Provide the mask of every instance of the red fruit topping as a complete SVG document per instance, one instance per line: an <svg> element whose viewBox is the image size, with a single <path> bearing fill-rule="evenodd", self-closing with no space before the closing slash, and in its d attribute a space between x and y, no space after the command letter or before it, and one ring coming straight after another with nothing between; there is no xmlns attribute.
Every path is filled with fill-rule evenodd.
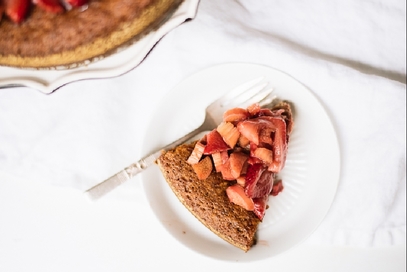
<svg viewBox="0 0 407 272"><path fill-rule="evenodd" d="M265 163L268 165L270 165L273 161L273 153L270 149L266 148L257 147L253 152L253 156L260 159Z"/></svg>
<svg viewBox="0 0 407 272"><path fill-rule="evenodd" d="M270 109L266 108L262 108L262 110L261 108L258 114L258 116L272 116L274 115L272 111Z"/></svg>
<svg viewBox="0 0 407 272"><path fill-rule="evenodd" d="M217 130L222 137L224 141L228 144L229 147L234 148L240 136L240 132L237 129L232 123L228 122L223 122L218 125Z"/></svg>
<svg viewBox="0 0 407 272"><path fill-rule="evenodd" d="M72 6L75 7L79 7L84 5L88 3L88 0L63 0Z"/></svg>
<svg viewBox="0 0 407 272"><path fill-rule="evenodd" d="M247 110L242 108L233 108L231 109L226 111L223 115L223 121L226 122L235 122L245 120L249 117L249 114Z"/></svg>
<svg viewBox="0 0 407 272"><path fill-rule="evenodd" d="M274 175L272 172L265 170L261 175L258 180L252 191L252 195L248 195L249 197L256 198L267 196L271 193L274 181Z"/></svg>
<svg viewBox="0 0 407 272"><path fill-rule="evenodd" d="M232 175L232 172L230 164L230 159L229 159L221 166L221 170L222 178L225 180L233 180L237 179Z"/></svg>
<svg viewBox="0 0 407 272"><path fill-rule="evenodd" d="M265 212L267 208L268 196L266 196L259 198L255 198L253 199L254 205L254 212L260 220L263 220L265 213Z"/></svg>
<svg viewBox="0 0 407 272"><path fill-rule="evenodd" d="M229 156L227 151L223 151L221 152L217 152L212 154L213 164L214 162L216 172L221 172L222 169L224 165L229 160Z"/></svg>
<svg viewBox="0 0 407 272"><path fill-rule="evenodd" d="M204 154L206 155L224 151L231 149L225 142L222 137L216 129L214 129L206 135L207 137L207 144L204 150Z"/></svg>
<svg viewBox="0 0 407 272"><path fill-rule="evenodd" d="M240 133L251 142L255 143L257 146L259 143L258 131L259 129L258 122L254 121L251 119L248 120L239 122L237 125L237 127Z"/></svg>
<svg viewBox="0 0 407 272"><path fill-rule="evenodd" d="M247 148L247 147L250 143L250 142L246 137L241 134L240 135L238 142L239 146L243 148Z"/></svg>
<svg viewBox="0 0 407 272"><path fill-rule="evenodd" d="M272 163L271 163L268 170L276 173L279 172L284 168L287 152L287 143L288 137L286 133L286 124L284 120L280 117L270 117L273 123L276 127L277 128L275 133L273 145L272 150L273 148L274 159Z"/></svg>
<svg viewBox="0 0 407 272"><path fill-rule="evenodd" d="M261 108L259 104L257 103L255 103L253 104L249 106L248 106L247 110L252 117L257 115L260 111Z"/></svg>
<svg viewBox="0 0 407 272"><path fill-rule="evenodd" d="M287 151L287 145L293 124L291 108L288 103L279 104L279 108L271 110L267 108L262 108L256 103L246 109L238 108L231 109L225 112L223 121L217 128L206 135L206 141L201 141L197 143L187 162L194 163L201 160L198 164L192 164L197 167L202 163L201 156L207 155L204 160L211 158L217 172L221 173L224 180L236 180L236 184L229 187L226 191L230 201L250 211L254 212L259 219L263 220L267 206L269 195L277 196L283 189L282 181L274 181L276 174L284 167ZM209 162L205 162L209 166L200 168L196 171L200 178L206 178L209 174L203 170L210 166Z"/></svg>
<svg viewBox="0 0 407 272"><path fill-rule="evenodd" d="M194 170L197 175L198 179L203 180L205 180L211 173L213 169L212 162L212 160L208 156L204 158L201 161L196 164L193 164L192 166Z"/></svg>
<svg viewBox="0 0 407 272"><path fill-rule="evenodd" d="M249 165L248 167L246 175L245 186L245 192L247 196L252 197L254 193L256 185L259 179L262 174L266 169L262 163L255 163L257 164Z"/></svg>
<svg viewBox="0 0 407 272"><path fill-rule="evenodd" d="M242 175L236 179L237 184L238 184L243 187L245 187L245 177L246 179L245 175Z"/></svg>
<svg viewBox="0 0 407 272"><path fill-rule="evenodd" d="M5 14L15 23L21 23L25 18L29 10L30 4L31 6L30 0L3 0L4 10L5 8Z"/></svg>
<svg viewBox="0 0 407 272"><path fill-rule="evenodd" d="M4 8L1 1L0 2L0 22L1 22L4 11Z"/></svg>
<svg viewBox="0 0 407 272"><path fill-rule="evenodd" d="M229 186L226 190L227 195L230 201L240 206L249 211L253 211L254 209L254 204L253 200L246 195L242 186L235 184L236 185Z"/></svg>
<svg viewBox="0 0 407 272"><path fill-rule="evenodd" d="M187 161L190 164L195 164L199 162L203 154L205 147L205 146L203 143L199 142L198 141L195 145L194 149L189 157Z"/></svg>
<svg viewBox="0 0 407 272"><path fill-rule="evenodd" d="M229 162L232 176L236 179L241 175L243 168L244 165L248 158L248 155L243 153L244 152L233 152L231 155L230 153Z"/></svg>
<svg viewBox="0 0 407 272"><path fill-rule="evenodd" d="M272 196L277 196L282 190L283 192L284 186L283 188L282 180L277 180L273 185L273 187L271 193Z"/></svg>
<svg viewBox="0 0 407 272"><path fill-rule="evenodd" d="M37 5L44 10L49 12L56 13L61 13L65 11L64 7L63 6L59 1L60 0L32 0L33 3Z"/></svg>

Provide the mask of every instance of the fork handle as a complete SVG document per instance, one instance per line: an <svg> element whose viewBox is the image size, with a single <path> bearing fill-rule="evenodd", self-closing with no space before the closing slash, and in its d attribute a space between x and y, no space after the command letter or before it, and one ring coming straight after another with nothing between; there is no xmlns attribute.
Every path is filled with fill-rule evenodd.
<svg viewBox="0 0 407 272"><path fill-rule="evenodd" d="M191 140L203 131L201 126L182 137L161 149L152 153L138 161L130 165L114 175L98 184L85 191L85 194L92 200L97 200L125 182L126 181L133 178L136 175L149 167L154 164L161 154L163 150L171 149L189 140Z"/></svg>

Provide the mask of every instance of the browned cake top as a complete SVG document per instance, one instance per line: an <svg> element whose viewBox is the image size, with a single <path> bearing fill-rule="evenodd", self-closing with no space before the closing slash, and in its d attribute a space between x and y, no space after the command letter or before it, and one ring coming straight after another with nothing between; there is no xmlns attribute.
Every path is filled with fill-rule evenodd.
<svg viewBox="0 0 407 272"><path fill-rule="evenodd" d="M221 174L213 172L206 180L198 180L192 166L186 162L194 147L193 143L191 144L178 146L176 149L165 152L157 161L168 183L181 202L208 228L223 239L245 251L249 250L254 242L257 227L260 221L254 213L230 202L226 194L226 188L234 182L227 181L223 180Z"/></svg>
<svg viewBox="0 0 407 272"><path fill-rule="evenodd" d="M75 50L79 47L93 43L97 39L108 37L114 32L123 28L128 28L113 39L102 41L89 50L98 51L102 54L124 42L132 36L137 35L167 14L168 9L177 7L181 0L90 0L87 9L76 8L62 14L56 14L44 11L35 6L24 22L18 25L8 20L3 19L0 23L0 65L2 61L1 56L13 56L35 58ZM74 57L69 56L68 62L74 62L76 58L87 58L85 48L74 53ZM3 64L12 65L18 60L12 59L4 59ZM138 20L137 24L130 26L131 22ZM123 41L115 42L123 38ZM26 65L22 61L21 66Z"/></svg>

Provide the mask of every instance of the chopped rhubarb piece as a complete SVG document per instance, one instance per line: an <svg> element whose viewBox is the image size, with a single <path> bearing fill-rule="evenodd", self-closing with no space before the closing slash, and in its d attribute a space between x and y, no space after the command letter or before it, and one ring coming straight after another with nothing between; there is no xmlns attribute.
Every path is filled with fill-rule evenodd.
<svg viewBox="0 0 407 272"><path fill-rule="evenodd" d="M243 187L245 187L245 179L246 179L245 175L243 175L239 176L236 180L237 184L238 184Z"/></svg>
<svg viewBox="0 0 407 272"><path fill-rule="evenodd" d="M247 107L247 110L252 117L255 116L259 113L261 108L259 103L255 103Z"/></svg>
<svg viewBox="0 0 407 272"><path fill-rule="evenodd" d="M31 1L42 9L49 12L56 13L61 13L65 11L64 7L63 6L59 1L60 0L33 0Z"/></svg>
<svg viewBox="0 0 407 272"><path fill-rule="evenodd" d="M30 0L3 0L4 10L6 15L15 23L21 23L25 18L29 10L31 4Z"/></svg>
<svg viewBox="0 0 407 272"><path fill-rule="evenodd" d="M205 147L205 145L200 142L197 142L192 152L187 161L190 164L195 164L199 162L203 154Z"/></svg>
<svg viewBox="0 0 407 272"><path fill-rule="evenodd" d="M262 163L255 163L257 164L249 165L248 167L246 175L245 188L245 192L248 197L253 197L255 190L256 185L259 179L262 174L266 169Z"/></svg>
<svg viewBox="0 0 407 272"><path fill-rule="evenodd" d="M240 136L240 133L236 127L230 122L223 122L218 125L217 130L229 147L234 148Z"/></svg>
<svg viewBox="0 0 407 272"><path fill-rule="evenodd" d="M239 146L245 148L250 144L250 142L246 137L241 134L240 135L238 142Z"/></svg>
<svg viewBox="0 0 407 272"><path fill-rule="evenodd" d="M265 164L270 165L273 161L273 151L267 148L257 147L253 152L253 156L262 160Z"/></svg>
<svg viewBox="0 0 407 272"><path fill-rule="evenodd" d="M222 137L216 129L214 129L206 135L207 140L207 144L204 150L204 154L206 155L224 151L231 149L225 142Z"/></svg>
<svg viewBox="0 0 407 272"><path fill-rule="evenodd" d="M88 3L88 0L63 0L73 7L79 7L84 5Z"/></svg>
<svg viewBox="0 0 407 272"><path fill-rule="evenodd" d="M225 180L234 180L236 179L232 174L230 163L230 158L228 161L221 166L221 170L222 178Z"/></svg>
<svg viewBox="0 0 407 272"><path fill-rule="evenodd" d="M253 211L254 209L254 204L253 200L246 195L242 186L235 184L236 185L229 186L226 190L227 195L230 201L240 206L249 211Z"/></svg>
<svg viewBox="0 0 407 272"><path fill-rule="evenodd" d="M253 199L254 205L254 210L253 210L257 217L261 220L263 220L265 213L267 208L268 196L266 196L259 198L255 198Z"/></svg>
<svg viewBox="0 0 407 272"><path fill-rule="evenodd" d="M224 152L219 152L211 154L215 168L216 172L221 172L222 169L225 163L229 160L229 156L227 151L222 151Z"/></svg>
<svg viewBox="0 0 407 272"><path fill-rule="evenodd" d="M199 180L205 180L211 173L213 169L212 162L212 161L209 156L206 156L206 157L196 164L193 164L192 166Z"/></svg>
<svg viewBox="0 0 407 272"><path fill-rule="evenodd" d="M242 152L234 152L230 154L229 158L229 162L231 171L231 175L236 179L240 176L244 165L248 158L248 155Z"/></svg>
<svg viewBox="0 0 407 272"><path fill-rule="evenodd" d="M224 112L223 117L223 121L226 122L235 122L245 120L249 117L248 111L246 109L240 108L233 108Z"/></svg>
<svg viewBox="0 0 407 272"><path fill-rule="evenodd" d="M276 173L281 171L283 168L285 163L287 152L287 143L286 124L282 117L265 117L267 116L261 118L269 118L273 123L276 127L276 130L272 147L274 157L272 162L269 167L269 170Z"/></svg>
<svg viewBox="0 0 407 272"><path fill-rule="evenodd" d="M276 196L281 192L282 192L284 188L282 182L282 180L277 180L273 185L271 193L272 196Z"/></svg>

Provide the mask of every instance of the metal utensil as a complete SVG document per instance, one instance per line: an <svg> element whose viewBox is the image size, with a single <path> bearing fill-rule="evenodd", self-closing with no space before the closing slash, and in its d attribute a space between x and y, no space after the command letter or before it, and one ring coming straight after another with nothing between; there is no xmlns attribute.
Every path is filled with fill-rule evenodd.
<svg viewBox="0 0 407 272"><path fill-rule="evenodd" d="M262 82L264 78L260 77L246 82L234 88L230 91L210 104L206 109L205 121L197 128L184 136L175 141L132 164L122 170L104 181L92 187L85 192L91 200L96 200L103 196L126 181L132 178L136 175L155 163L155 162L161 154L163 150L171 149L193 138L204 131L210 131L217 127L222 120L225 110L236 107L246 107L254 103L258 102L262 105L270 104L274 97L271 97L272 89L270 88L266 88L269 82Z"/></svg>

